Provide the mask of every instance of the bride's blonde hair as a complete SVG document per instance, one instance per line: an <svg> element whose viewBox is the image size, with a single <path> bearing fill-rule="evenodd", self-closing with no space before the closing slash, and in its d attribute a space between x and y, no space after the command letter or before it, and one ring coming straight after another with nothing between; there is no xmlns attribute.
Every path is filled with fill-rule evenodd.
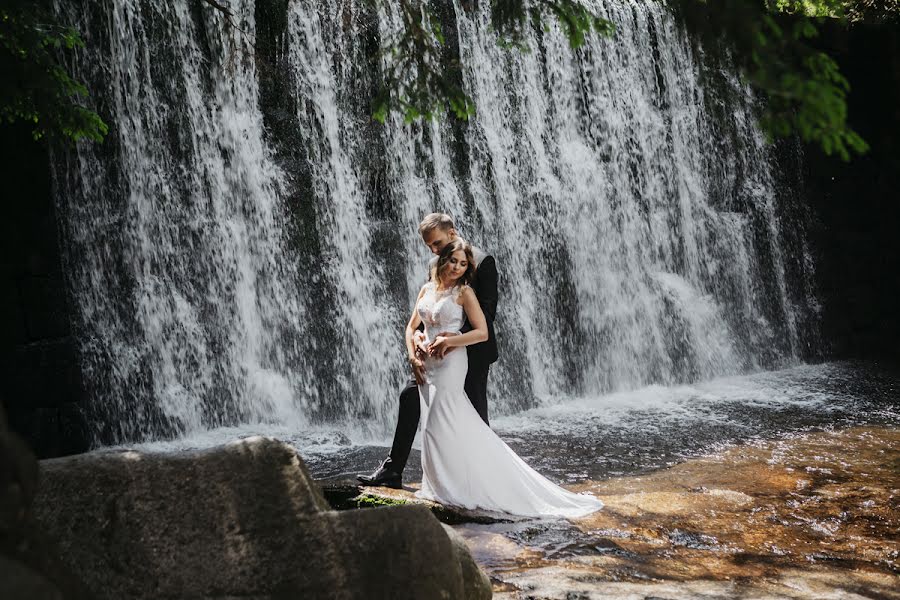
<svg viewBox="0 0 900 600"><path fill-rule="evenodd" d="M476 267L473 253L471 245L461 238L457 237L446 245L441 251L437 260L431 270L430 276L431 280L437 284L441 281L441 277L448 269L451 256L456 252L461 250L465 253L468 264L466 270L461 277L457 280L456 285L469 285L473 282L476 271Z"/></svg>

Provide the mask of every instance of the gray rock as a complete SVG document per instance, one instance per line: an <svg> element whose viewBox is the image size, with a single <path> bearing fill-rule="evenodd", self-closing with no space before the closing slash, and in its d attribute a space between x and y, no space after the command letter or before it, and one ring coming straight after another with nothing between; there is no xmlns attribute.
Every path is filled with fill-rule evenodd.
<svg viewBox="0 0 900 600"><path fill-rule="evenodd" d="M461 574L463 581L463 595L468 600L490 600L492 596L492 585L488 577L475 562L463 537L449 526L443 525L445 531L453 544L456 557L461 569Z"/></svg>
<svg viewBox="0 0 900 600"><path fill-rule="evenodd" d="M378 598L393 599L468 598L466 578L472 576L459 548L425 507L401 506L382 509L336 512L330 509L293 448L275 440L252 438L207 451L173 454L145 454L134 452L96 453L43 461L34 514L42 527L56 538L68 566L83 577L86 585L99 598L190 598L331 599Z"/></svg>

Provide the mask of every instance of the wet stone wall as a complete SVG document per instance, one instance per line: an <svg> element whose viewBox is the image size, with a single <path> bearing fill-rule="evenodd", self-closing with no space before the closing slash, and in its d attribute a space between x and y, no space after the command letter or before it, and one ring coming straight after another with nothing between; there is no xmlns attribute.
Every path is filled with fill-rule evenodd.
<svg viewBox="0 0 900 600"><path fill-rule="evenodd" d="M59 249L46 146L33 141L27 128L5 126L0 137L0 179L3 183L2 224L0 263L0 306L4 375L0 389L0 397L12 429L24 437L40 458L82 452L87 446L87 433L82 412L84 397L75 344L70 327L70 316Z"/></svg>
<svg viewBox="0 0 900 600"><path fill-rule="evenodd" d="M900 125L900 23L856 24L848 30L835 26L824 27L818 44L837 60L850 85L848 121L870 146L868 153L848 163L837 158L824 156L818 148L809 148L804 152L803 173L806 201L814 210L818 220L813 241L818 249L819 276L824 306L823 333L830 342L832 355L886 359L900 363L900 312L897 307L900 296Z"/></svg>

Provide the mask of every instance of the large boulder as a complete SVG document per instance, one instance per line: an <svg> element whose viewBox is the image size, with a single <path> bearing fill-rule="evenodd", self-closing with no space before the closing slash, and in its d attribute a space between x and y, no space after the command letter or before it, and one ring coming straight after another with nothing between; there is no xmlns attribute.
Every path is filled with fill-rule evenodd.
<svg viewBox="0 0 900 600"><path fill-rule="evenodd" d="M332 512L293 448L273 439L253 438L206 451L175 454L150 454L131 451L96 453L43 461L34 514L44 530L54 536L69 567L79 574L96 598L194 598L315 599L388 598L392 599L469 598L466 591L478 577L471 572L474 562L450 538L425 506L402 506L373 510Z"/></svg>
<svg viewBox="0 0 900 600"><path fill-rule="evenodd" d="M0 408L0 598L39 600L84 600L91 598L85 587L59 560L57 550L39 532L33 520L31 511L38 479L38 462L25 444L17 435L6 428L5 417Z"/></svg>

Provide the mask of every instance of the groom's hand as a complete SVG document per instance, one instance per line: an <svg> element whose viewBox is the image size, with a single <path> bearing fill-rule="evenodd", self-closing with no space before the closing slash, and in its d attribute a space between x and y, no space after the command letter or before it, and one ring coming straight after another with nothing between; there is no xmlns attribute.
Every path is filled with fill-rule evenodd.
<svg viewBox="0 0 900 600"><path fill-rule="evenodd" d="M415 380L418 385L421 385L425 383L425 367L423 361L417 357L409 358L410 365L412 369Z"/></svg>
<svg viewBox="0 0 900 600"><path fill-rule="evenodd" d="M442 359L446 354L455 348L444 343L443 343L438 346L432 345L429 350L432 356ZM440 338L445 338L459 335L459 332L442 332L436 337L435 341Z"/></svg>

